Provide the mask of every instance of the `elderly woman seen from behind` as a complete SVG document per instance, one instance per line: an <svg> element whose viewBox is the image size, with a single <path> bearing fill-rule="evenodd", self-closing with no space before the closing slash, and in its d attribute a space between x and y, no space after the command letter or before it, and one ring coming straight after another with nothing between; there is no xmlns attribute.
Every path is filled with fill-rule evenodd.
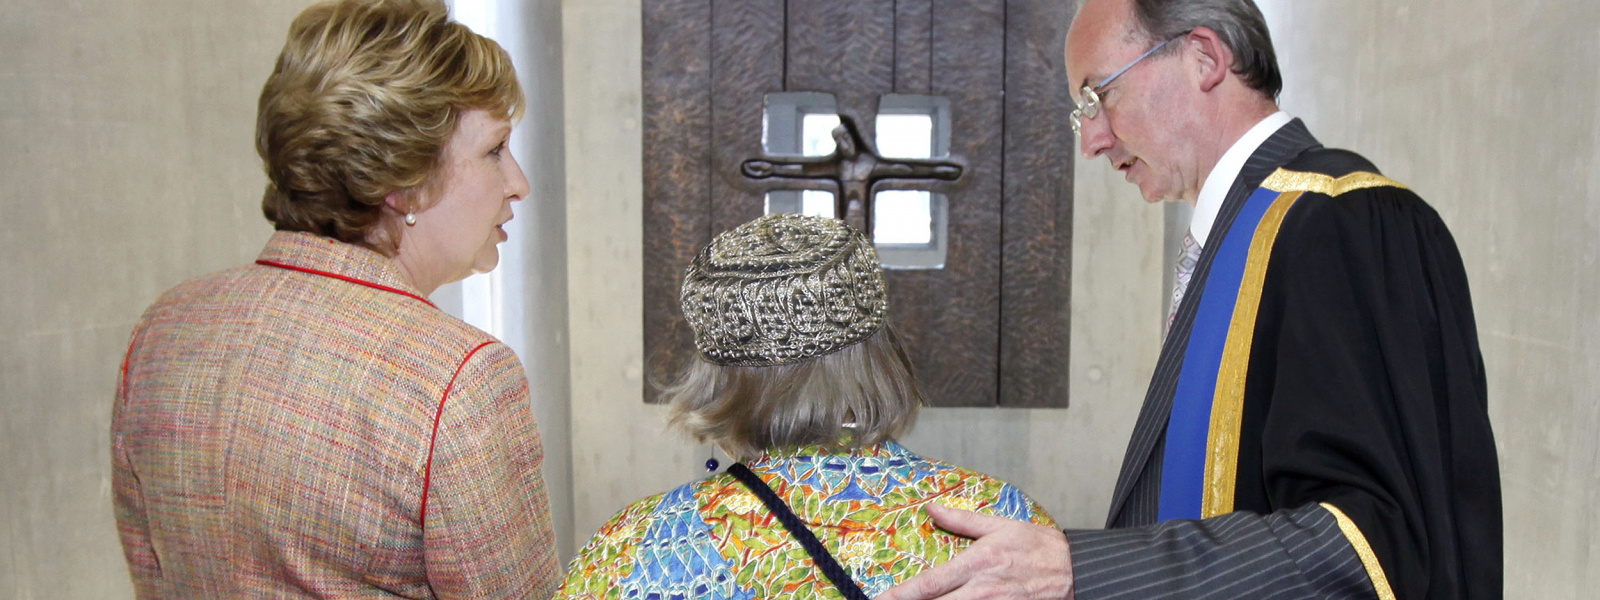
<svg viewBox="0 0 1600 600"><path fill-rule="evenodd" d="M838 220L774 213L720 235L693 260L684 277L681 302L701 356L668 392L674 422L743 461L723 472L632 504L601 528L572 562L559 598L810 598L873 595L954 555L969 541L934 528L922 506L934 502L1049 525L1052 520L1018 489L980 473L913 454L892 440L910 428L923 402L905 352L888 325L885 282L875 251L862 235Z"/></svg>
<svg viewBox="0 0 1600 600"><path fill-rule="evenodd" d="M268 175L263 211L277 229L254 264L193 279L167 292L148 309L134 331L117 390L111 435L115 517L137 594L142 598L545 598L559 573L541 471L542 452L522 368L511 350L495 338L439 311L425 298L441 285L495 267L513 202L528 194L528 184L506 143L524 101L509 57L498 45L451 21L439 0L340 0L311 6L298 17L260 97L256 141Z"/></svg>

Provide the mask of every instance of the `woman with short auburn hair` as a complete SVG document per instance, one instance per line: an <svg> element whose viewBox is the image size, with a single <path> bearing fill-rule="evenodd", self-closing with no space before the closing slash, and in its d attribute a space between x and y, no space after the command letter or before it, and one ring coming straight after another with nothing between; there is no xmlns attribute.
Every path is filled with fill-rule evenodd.
<svg viewBox="0 0 1600 600"><path fill-rule="evenodd" d="M123 364L111 427L114 513L136 592L140 598L541 598L550 595L559 572L541 469L542 452L522 368L512 351L493 337L440 311L426 299L440 285L495 268L513 203L528 194L528 183L506 143L524 100L510 58L497 44L452 21L439 0L334 0L309 7L296 20L259 101L256 146L268 174L262 209L276 230L254 264L195 278L163 294L138 322Z"/></svg>
<svg viewBox="0 0 1600 600"><path fill-rule="evenodd" d="M741 460L726 471L637 502L618 513L579 552L557 597L578 599L669 598L868 597L951 557L969 541L935 528L922 506L934 502L1051 526L1051 518L1017 488L983 474L911 453L892 439L910 430L923 403L907 354L888 322L887 289L875 250L862 234L834 219L774 213L717 236L686 268L680 300L685 318L693 331L699 356L666 391L674 423Z"/></svg>

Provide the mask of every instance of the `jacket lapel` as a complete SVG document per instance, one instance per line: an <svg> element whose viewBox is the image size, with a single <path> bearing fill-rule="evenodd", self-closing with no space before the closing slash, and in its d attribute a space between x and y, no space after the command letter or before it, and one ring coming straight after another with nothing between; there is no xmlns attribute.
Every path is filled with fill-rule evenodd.
<svg viewBox="0 0 1600 600"><path fill-rule="evenodd" d="M1159 494L1160 472L1155 470L1152 477L1140 478L1165 432L1185 350L1214 256L1213 248L1226 236L1246 200L1268 175L1306 150L1321 147L1299 119L1294 119L1269 137L1248 159L1226 195L1209 237L1209 243L1203 248L1188 288L1177 310L1172 327L1165 340L1140 413L1134 428L1116 486L1107 521L1107 528L1119 523L1138 524L1154 523L1157 502L1138 502L1140 514L1123 516L1123 512L1136 488L1142 496Z"/></svg>

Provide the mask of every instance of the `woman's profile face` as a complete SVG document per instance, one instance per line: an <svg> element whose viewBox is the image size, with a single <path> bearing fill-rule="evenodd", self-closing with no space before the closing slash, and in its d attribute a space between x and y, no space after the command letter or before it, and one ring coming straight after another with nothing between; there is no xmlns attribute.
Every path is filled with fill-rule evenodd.
<svg viewBox="0 0 1600 600"><path fill-rule="evenodd" d="M510 122L482 110L471 110L462 114L456 130L444 147L435 179L425 186L424 209L416 213L416 225L404 228L404 244L412 249L415 257L434 264L444 283L491 270L499 263L498 244L508 238L501 226L514 216L509 203L522 199L529 191L529 184L509 148Z"/></svg>

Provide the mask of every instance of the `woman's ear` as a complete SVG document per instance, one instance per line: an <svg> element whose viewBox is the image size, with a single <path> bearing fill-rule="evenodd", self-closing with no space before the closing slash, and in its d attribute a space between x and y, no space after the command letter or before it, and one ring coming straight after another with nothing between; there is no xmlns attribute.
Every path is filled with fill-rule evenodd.
<svg viewBox="0 0 1600 600"><path fill-rule="evenodd" d="M1216 32L1206 27L1199 27L1185 35L1185 52L1193 53L1200 90L1208 93L1225 80L1233 63L1232 51L1220 38Z"/></svg>
<svg viewBox="0 0 1600 600"><path fill-rule="evenodd" d="M408 215L415 212L415 204L414 195L408 190L390 192L384 196L378 223L368 233L366 237L367 244L386 256L393 257L398 251L403 232L405 220Z"/></svg>
<svg viewBox="0 0 1600 600"><path fill-rule="evenodd" d="M408 190L399 190L388 193L384 198L384 204L390 209L401 215L404 215L410 212L415 212L413 194Z"/></svg>

